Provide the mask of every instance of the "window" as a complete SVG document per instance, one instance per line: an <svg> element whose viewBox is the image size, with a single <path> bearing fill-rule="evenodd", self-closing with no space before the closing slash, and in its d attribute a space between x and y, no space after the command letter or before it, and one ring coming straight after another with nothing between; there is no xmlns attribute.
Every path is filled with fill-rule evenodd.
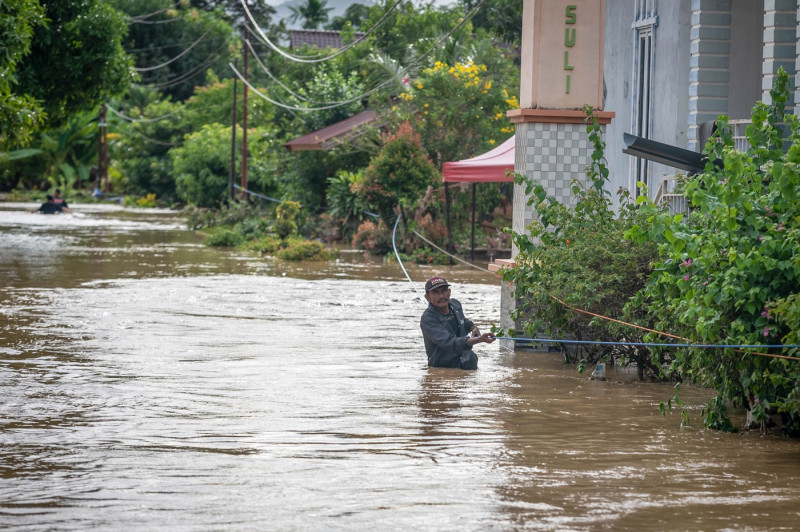
<svg viewBox="0 0 800 532"><path fill-rule="evenodd" d="M657 25L656 0L635 0L635 20L632 26L635 40L633 69L632 128L635 135L649 139L653 127L652 102L652 89L654 66L654 32ZM651 181L650 170L651 162L641 158L634 158L632 162L631 175L631 189L635 190L636 184L641 181L652 191L654 187Z"/></svg>

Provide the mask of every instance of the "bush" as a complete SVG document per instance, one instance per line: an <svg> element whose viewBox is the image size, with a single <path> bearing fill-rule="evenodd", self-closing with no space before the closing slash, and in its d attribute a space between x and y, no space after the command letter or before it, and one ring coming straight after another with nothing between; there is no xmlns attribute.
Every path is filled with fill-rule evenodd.
<svg viewBox="0 0 800 532"><path fill-rule="evenodd" d="M219 124L204 125L200 131L187 136L183 146L170 150L169 154L173 162L172 174L175 180L177 194L184 201L202 207L217 207L226 200L228 193L228 180L230 160L230 128Z"/></svg>
<svg viewBox="0 0 800 532"><path fill-rule="evenodd" d="M240 245L241 249L257 252L263 254L275 254L284 244L282 240L274 236L267 235L245 242Z"/></svg>
<svg viewBox="0 0 800 532"><path fill-rule="evenodd" d="M205 245L219 247L234 247L242 243L244 239L240 233L233 228L225 227L219 227L211 230L205 241Z"/></svg>
<svg viewBox="0 0 800 532"><path fill-rule="evenodd" d="M513 234L514 241L519 249L515 267L504 272L504 279L513 283L519 303L512 316L528 337L539 337L543 332L551 337L584 340L617 341L622 337L632 341L641 340L642 332L636 329L621 330L618 324L573 311L569 305L607 316L619 316L628 300L644 286L650 271L649 263L655 256L655 247L644 242L638 245L626 240L623 235L638 221L639 213L630 203L628 194L623 193L620 198L623 207L618 214L613 210L609 192L604 188L608 183L608 172L604 160L604 144L601 138L601 128L594 121L586 127L594 149L586 181L572 180L572 191L576 202L573 208L547 197L545 188L525 176L516 176L517 183L526 186L526 193L538 214L538 220L530 225L530 234ZM584 365L604 359L621 362L636 361L642 379L648 373L658 376L663 362L659 359L652 361L649 350L586 344L573 349ZM587 109L587 116L591 116L591 109Z"/></svg>
<svg viewBox="0 0 800 532"><path fill-rule="evenodd" d="M383 149L371 162L359 187L359 194L365 203L374 207L387 227L395 220L394 208L397 206L402 210L413 207L423 195L428 186L433 185L440 174L424 153L419 135L415 133L408 122L400 126L396 135L385 136Z"/></svg>
<svg viewBox="0 0 800 532"><path fill-rule="evenodd" d="M378 224L368 221L361 224L358 228L352 242L353 247L364 250L373 255L385 255L393 249L392 245L391 234L385 225L381 221Z"/></svg>
<svg viewBox="0 0 800 532"><path fill-rule="evenodd" d="M685 192L690 204L689 216L669 216L644 198L640 199L645 220L630 231L636 242L657 241L660 254L647 287L632 304L647 307L653 328L668 331L697 342L728 345L797 344L800 339L797 296L800 291L800 152L800 123L794 115L783 111L789 92L788 76L781 70L776 78L771 107L759 102L752 111L752 125L746 129L750 147L746 153L736 151L726 117L718 119L718 134L705 146L709 161L703 174L687 179ZM714 388L718 394L705 408L705 425L724 430L734 430L727 406L747 408L756 424L765 427L771 413L780 415L788 432L800 433L800 359L787 360L769 355L798 356L799 349L755 348L764 355L730 348L726 349L677 349L672 368L681 378ZM784 152L781 121L790 129L788 152Z"/></svg>
<svg viewBox="0 0 800 532"><path fill-rule="evenodd" d="M428 247L422 247L414 250L411 255L411 259L414 263L419 264L452 265L452 259L446 254Z"/></svg>
<svg viewBox="0 0 800 532"><path fill-rule="evenodd" d="M323 244L319 242L299 239L289 239L286 248L278 250L276 255L279 259L291 261L314 260L322 261L323 260L329 260L336 257L335 252L326 250Z"/></svg>
<svg viewBox="0 0 800 532"><path fill-rule="evenodd" d="M284 239L297 233L297 227L296 219L302 208L300 203L293 201L283 201L277 208L276 213L275 230L280 238Z"/></svg>

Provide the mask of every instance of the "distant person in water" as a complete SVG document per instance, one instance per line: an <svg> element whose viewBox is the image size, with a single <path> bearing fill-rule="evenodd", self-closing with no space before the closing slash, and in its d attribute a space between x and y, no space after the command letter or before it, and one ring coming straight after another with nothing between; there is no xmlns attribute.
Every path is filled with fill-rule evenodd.
<svg viewBox="0 0 800 532"><path fill-rule="evenodd" d="M67 207L68 209L68 205L64 198L61 195L61 191L57 188L54 192L53 199L55 204L57 205L61 205L63 207Z"/></svg>
<svg viewBox="0 0 800 532"><path fill-rule="evenodd" d="M425 298L429 304L420 321L429 366L434 367L458 368L470 370L477 369L478 357L471 348L478 343L492 343L495 339L492 333L481 334L477 326L464 316L462 306L459 301L450 298L450 284L442 277L431 277L425 284Z"/></svg>
<svg viewBox="0 0 800 532"><path fill-rule="evenodd" d="M70 212L66 205L58 204L54 202L54 196L48 194L46 197L46 201L37 209L29 212L35 213L38 212L44 214L54 214L64 212Z"/></svg>
<svg viewBox="0 0 800 532"><path fill-rule="evenodd" d="M103 198L104 194L100 187L100 182L96 180L95 185L91 196L95 198Z"/></svg>

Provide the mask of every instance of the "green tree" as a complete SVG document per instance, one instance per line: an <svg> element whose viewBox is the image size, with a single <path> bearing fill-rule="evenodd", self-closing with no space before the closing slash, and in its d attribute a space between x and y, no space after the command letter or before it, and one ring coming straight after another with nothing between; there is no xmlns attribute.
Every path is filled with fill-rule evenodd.
<svg viewBox="0 0 800 532"><path fill-rule="evenodd" d="M30 50L32 36L36 27L45 23L44 11L36 0L8 0L0 3L0 79L0 159L3 152L13 146L27 141L36 127L41 124L45 117L40 106L31 95L18 92L15 86L16 78L15 72L19 63Z"/></svg>
<svg viewBox="0 0 800 532"><path fill-rule="evenodd" d="M390 227L394 224L396 206L403 217L407 235L408 233L408 218L405 214L407 210L415 206L427 188L435 183L439 175L434 166L424 153L419 135L415 133L408 122L400 126L396 134L385 136L383 148L366 169L365 176L360 185L359 193L369 205L374 206L386 226Z"/></svg>
<svg viewBox="0 0 800 532"><path fill-rule="evenodd" d="M169 155L172 161L171 174L176 184L177 195L185 202L201 207L218 207L227 201L230 161L230 148L231 128L220 124L207 124L198 131L187 135L182 146L171 149ZM267 167L253 163L249 168L250 172L249 177L259 191L269 193L268 185L272 180L271 175L265 175ZM251 142L248 146L249 159L258 161L258 155L264 142L269 142L269 132L255 128L249 131Z"/></svg>
<svg viewBox="0 0 800 532"><path fill-rule="evenodd" d="M523 0L495 0L487 3L477 11L472 19L472 23L475 28L481 28L485 29L502 40L519 46L521 42L522 26L522 14ZM459 0L466 11L470 11L479 4L480 0Z"/></svg>
<svg viewBox="0 0 800 532"><path fill-rule="evenodd" d="M127 113L134 121L129 123L114 121L111 130L117 132L117 138L111 145L111 159L119 167L121 174L121 184L124 192L140 196L154 192L160 200L171 202L177 199L174 179L172 173L172 159L169 155L169 151L182 145L184 136L192 131L183 118L184 106L180 103L174 103L168 100L149 101L152 96L142 96L143 109L136 106L127 109ZM147 117L160 119L153 120Z"/></svg>
<svg viewBox="0 0 800 532"><path fill-rule="evenodd" d="M444 162L459 160L477 155L506 140L513 134L514 129L506 115L507 110L519 107L514 94L492 79L486 66L469 62L451 65L438 61L432 67L424 69L418 78L410 81L406 91L400 94L399 98L404 104L399 110L399 115L407 120L413 119L428 155L439 169Z"/></svg>
<svg viewBox="0 0 800 532"><path fill-rule="evenodd" d="M204 11L212 11L219 17L225 19L231 26L236 26L240 33L242 24L246 15L245 11L241 4L241 0L191 0L190 4ZM246 5L256 24L263 28L270 28L277 10L266 0L245 0ZM252 21L248 22L252 25Z"/></svg>
<svg viewBox="0 0 800 532"><path fill-rule="evenodd" d="M752 110L752 125L746 129L750 147L745 153L736 150L724 115L718 121L718 133L705 148L710 161L702 174L687 180L684 192L691 204L688 216L672 216L657 209L645 196L639 199L646 221L630 231L636 242L653 241L659 244L659 259L654 265L654 273L643 293L632 305L647 307L653 327L702 343L733 345L798 343L796 302L800 280L800 170L800 123L794 115L783 111L789 92L788 76L781 70L776 78L770 107L760 102ZM705 425L731 431L733 427L728 412L728 406L747 408L757 423L766 423L770 413L780 413L789 431L800 434L800 350L762 348L742 350L728 349L678 349L672 368L681 378L713 388L718 392L705 409ZM781 123L785 122L790 130L788 151L784 152ZM768 356L775 354L794 356L792 360Z"/></svg>
<svg viewBox="0 0 800 532"><path fill-rule="evenodd" d="M296 23L302 20L302 27L308 29L315 29L327 23L329 18L329 12L334 9L327 6L327 0L306 0L298 6L289 6L292 14L289 18L291 22Z"/></svg>
<svg viewBox="0 0 800 532"><path fill-rule="evenodd" d="M340 31L344 30L348 23L354 29L361 29L369 16L370 9L367 5L359 3L353 3L347 7L343 15L334 17L328 25L328 29Z"/></svg>
<svg viewBox="0 0 800 532"><path fill-rule="evenodd" d="M178 196L188 203L202 207L216 207L225 202L228 196L228 188L230 153L229 148L230 128L219 124L208 124L198 131L187 136L183 145L169 151L173 166L172 171Z"/></svg>
<svg viewBox="0 0 800 532"><path fill-rule="evenodd" d="M141 77L140 84L148 86L177 101L185 100L192 95L196 86L205 84L209 71L230 75L229 64L232 53L241 46L234 39L234 32L225 12L221 9L210 11L186 6L171 0L139 0L132 2L125 0L111 0L114 5L129 16L128 32L124 40L125 48L134 60L136 69Z"/></svg>
<svg viewBox="0 0 800 532"><path fill-rule="evenodd" d="M103 102L125 91L133 78L130 61L121 44L127 28L122 14L100 0L63 0L56 2L47 2L44 6L48 24L35 27L29 53L17 65L18 92L31 96L40 102L47 113L47 127L59 128L77 113L94 110Z"/></svg>

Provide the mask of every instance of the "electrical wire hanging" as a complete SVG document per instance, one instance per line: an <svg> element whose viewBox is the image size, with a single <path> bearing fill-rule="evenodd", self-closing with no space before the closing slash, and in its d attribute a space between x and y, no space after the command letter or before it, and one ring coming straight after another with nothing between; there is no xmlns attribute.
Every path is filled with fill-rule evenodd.
<svg viewBox="0 0 800 532"><path fill-rule="evenodd" d="M176 114L177 110L155 118L139 118L139 119L130 117L113 108L110 104L106 103L106 108L110 111L115 115L124 120L133 123L150 123L157 122L175 114Z"/></svg>
<svg viewBox="0 0 800 532"><path fill-rule="evenodd" d="M424 306L428 304L427 300L421 295L417 288L415 284L411 279L403 264L396 246L396 234L400 219L402 215L398 215L397 219L396 219L392 233L392 245L395 256L398 263L410 284L421 300Z"/></svg>
<svg viewBox="0 0 800 532"><path fill-rule="evenodd" d="M177 4L173 3L173 6L163 8L153 12L145 14L133 16L127 16L126 19L130 22L135 22L144 20L150 17L176 8Z"/></svg>
<svg viewBox="0 0 800 532"><path fill-rule="evenodd" d="M356 97L338 102L334 102L329 105L314 107L301 107L288 105L270 98L257 89L247 80L244 77L231 62L229 66L240 80L252 90L256 95L269 102L279 107L289 110L304 112L309 112L326 110L331 109L359 101L385 87L414 68L457 31L485 4L486 0L483 0L474 8L452 29L447 34L441 38L428 50L419 56L406 67L374 88L367 91Z"/></svg>
<svg viewBox="0 0 800 532"><path fill-rule="evenodd" d="M308 99L296 93L277 78L271 72L258 56L249 39L245 39L246 45L251 52L254 58L260 67L271 79L292 96L302 101L309 101ZM315 104L320 102L311 102ZM248 28L249 31L253 31Z"/></svg>
<svg viewBox="0 0 800 532"><path fill-rule="evenodd" d="M351 43L341 48L337 51L329 55L323 57L305 56L296 56L289 54L281 49L270 40L260 28L251 14L246 4L245 0L239 0L244 9L247 17L254 26L263 42L279 54L288 59L295 62L306 63L316 63L329 60L338 56L363 41L373 32L384 23L393 10L404 0L397 0L371 28L361 36Z"/></svg>
<svg viewBox="0 0 800 532"><path fill-rule="evenodd" d="M203 63L196 66L187 72L180 75L179 77L158 83L154 83L134 84L134 86L143 86L161 89L172 87L180 84L203 72L208 67L223 57L218 52L227 45L224 42L223 45L214 52L216 54Z"/></svg>
<svg viewBox="0 0 800 532"><path fill-rule="evenodd" d="M164 67L176 61L180 58L186 54L193 48L207 37L211 30L209 29L199 38L194 42L187 48L179 54L171 59L161 64L150 67L133 67L138 72L146 72L156 70Z"/></svg>

